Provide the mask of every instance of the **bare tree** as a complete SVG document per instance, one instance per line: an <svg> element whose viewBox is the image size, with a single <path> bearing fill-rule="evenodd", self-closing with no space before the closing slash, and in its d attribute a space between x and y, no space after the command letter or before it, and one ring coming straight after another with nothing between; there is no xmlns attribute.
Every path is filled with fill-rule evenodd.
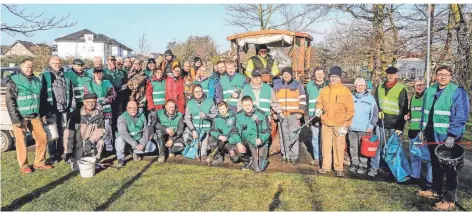
<svg viewBox="0 0 472 212"><path fill-rule="evenodd" d="M274 28L283 28L292 31L296 31L318 33L314 30L313 26L315 23L319 23L328 20L327 16L330 12L332 7L331 5L313 4L307 4L303 5L285 5L280 9L280 13L283 21L280 24L272 26Z"/></svg>
<svg viewBox="0 0 472 212"><path fill-rule="evenodd" d="M263 30L271 28L271 23L274 13L281 9L284 5L280 4L276 5L277 4L231 4L229 5L225 5L225 9L229 18L226 19L226 22L231 25L243 28L247 31L256 28Z"/></svg>
<svg viewBox="0 0 472 212"><path fill-rule="evenodd" d="M31 13L27 14L24 9L20 9L17 5L13 5L1 4L5 9L17 18L21 20L21 23L10 23L2 22L1 27L1 31L13 36L17 34L22 34L27 37L32 37L34 34L34 32L48 30L56 28L65 28L73 26L78 22L67 22L70 13L65 16L57 17L54 15L50 17L43 17L45 12L38 14Z"/></svg>
<svg viewBox="0 0 472 212"><path fill-rule="evenodd" d="M138 45L138 53L142 55L149 55L150 53L150 46L148 42L146 33L144 31L143 33L139 40Z"/></svg>

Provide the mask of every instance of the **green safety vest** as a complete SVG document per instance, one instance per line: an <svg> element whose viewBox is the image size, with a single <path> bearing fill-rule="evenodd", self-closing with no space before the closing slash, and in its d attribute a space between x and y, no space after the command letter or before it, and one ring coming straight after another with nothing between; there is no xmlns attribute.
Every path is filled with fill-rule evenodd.
<svg viewBox="0 0 472 212"><path fill-rule="evenodd" d="M124 71L116 69L115 71L112 71L108 69L105 69L103 72L103 79L106 80L110 81L113 85L114 89L118 92L121 88L124 82L124 80L126 77L124 73L125 73Z"/></svg>
<svg viewBox="0 0 472 212"><path fill-rule="evenodd" d="M166 84L165 80L160 80L162 81L157 80L155 81L151 81L151 83L153 87L152 96L154 104L155 105L164 105L165 101L166 93Z"/></svg>
<svg viewBox="0 0 472 212"><path fill-rule="evenodd" d="M411 112L410 117L411 115L410 128L412 130L420 130L421 128L420 123L422 114L422 110L424 95L420 98L416 98L416 95L412 97L411 102L411 109L410 107Z"/></svg>
<svg viewBox="0 0 472 212"><path fill-rule="evenodd" d="M422 128L425 129L428 123L429 119L429 113L433 112L433 128L436 133L442 134L446 134L450 124L451 108L453 103L453 99L452 101L454 91L459 87L455 83L450 83L444 90L436 101L434 105L434 111L431 111L431 109L433 106L434 97L438 87L438 83L433 85L427 89L424 95L424 101L423 124Z"/></svg>
<svg viewBox="0 0 472 212"><path fill-rule="evenodd" d="M75 95L75 99L77 103L82 103L83 101L83 95L84 91L83 91L85 84L92 80L92 76L91 78L85 70L84 69L84 73L81 77L79 74L72 70L66 70L68 71L64 72L64 77L69 79L70 80L73 87L74 93Z"/></svg>
<svg viewBox="0 0 472 212"><path fill-rule="evenodd" d="M306 89L308 96L308 108L309 116L312 117L314 116L317 99L321 90L322 89L318 89L317 84L316 86L315 81L311 81L307 83L307 89ZM326 81L325 81L322 87L324 87L328 85Z"/></svg>
<svg viewBox="0 0 472 212"><path fill-rule="evenodd" d="M193 84L198 84L202 86L202 91L203 89L204 94L208 95L209 93L209 85L210 79L208 78L206 79L205 80L200 82L200 81L195 80Z"/></svg>
<svg viewBox="0 0 472 212"><path fill-rule="evenodd" d="M151 78L152 77L154 73L153 70L147 69L145 69L144 72L148 78Z"/></svg>
<svg viewBox="0 0 472 212"><path fill-rule="evenodd" d="M211 126L211 125L210 121L206 120L201 120L200 116L200 112L204 112L205 114L209 114L212 107L213 107L214 103L210 98L205 98L199 106L197 102L195 99L188 100L187 106L190 110L190 111L192 118L192 122L195 128L199 128L200 126L200 120L201 122L201 128L205 131L209 131Z"/></svg>
<svg viewBox="0 0 472 212"><path fill-rule="evenodd" d="M165 109L160 109L162 110L158 110L157 115L159 119L161 124L166 127L173 129L175 132L176 128L177 130L178 124L182 118L182 114L176 110L175 112L176 114L170 119L165 113Z"/></svg>
<svg viewBox="0 0 472 212"><path fill-rule="evenodd" d="M133 119L127 111L126 111L120 116L124 117L127 123L127 127L128 131L135 141L140 141L143 135L143 128L146 126L144 125L146 118L145 120L145 115L142 113L138 113L136 122L133 121ZM119 136L118 132L117 135L118 136Z"/></svg>
<svg viewBox="0 0 472 212"><path fill-rule="evenodd" d="M228 75L223 75L220 79L220 83L222 88L224 101L228 103L228 105L233 106L237 106L239 99L233 99L232 94L241 90L244 83L246 79L244 76L238 73L236 73L233 77L232 81L230 81Z"/></svg>
<svg viewBox="0 0 472 212"><path fill-rule="evenodd" d="M53 74L49 71L45 71L40 75L43 75L46 82L47 96L47 102L51 105L49 106L54 106L54 99L52 89L52 81L51 74ZM68 91L68 90L70 86L70 79L69 81L66 77L65 81L66 83L66 104L69 105L70 101L70 94Z"/></svg>
<svg viewBox="0 0 472 212"><path fill-rule="evenodd" d="M256 99L255 94L251 86L252 85L247 84L243 87L242 94L243 98L245 96L250 96L253 100L254 103L256 103L256 107L261 110L268 115L270 115L270 110L271 106L270 104L272 92L272 88L266 83L262 83L262 85L260 93L258 105L256 102Z"/></svg>
<svg viewBox="0 0 472 212"><path fill-rule="evenodd" d="M19 113L23 115L39 114L40 98L41 89L42 85L38 77L32 76L31 80L22 74L16 74L11 77L16 86L18 91L18 95L16 101Z"/></svg>
<svg viewBox="0 0 472 212"><path fill-rule="evenodd" d="M112 112L112 109L110 104L103 104L102 102L104 98L107 98L108 92L109 89L114 87L113 86L108 80L103 80L101 84L102 85L97 84L94 80L90 80L86 85L87 90L91 93L96 94L98 97L98 102L102 108L103 110L103 112L107 112L108 113Z"/></svg>
<svg viewBox="0 0 472 212"><path fill-rule="evenodd" d="M400 111L399 105L398 98L401 92L405 87L405 86L399 83L396 83L389 91L387 95L385 97L385 89L381 84L378 88L378 94L380 107L385 114L394 115L399 115Z"/></svg>
<svg viewBox="0 0 472 212"><path fill-rule="evenodd" d="M265 136L262 132L267 129L267 124L266 120L267 116L259 110L256 110L252 116L256 115L259 121L259 127L256 128L256 124L252 117L248 117L245 113L243 109L242 111L238 112L236 116L237 124L239 132L241 136L242 140L248 141L250 143L254 146L256 146L257 130L257 128L258 128L259 132L259 139L260 137L263 142L266 142L270 135L267 134L267 132Z"/></svg>

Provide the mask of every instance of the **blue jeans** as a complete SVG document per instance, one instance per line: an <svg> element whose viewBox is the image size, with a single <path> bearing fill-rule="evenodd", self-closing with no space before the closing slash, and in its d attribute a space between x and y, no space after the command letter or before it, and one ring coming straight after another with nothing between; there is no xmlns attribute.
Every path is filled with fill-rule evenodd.
<svg viewBox="0 0 472 212"><path fill-rule="evenodd" d="M320 136L320 130L321 126L316 126L312 125L311 127L312 135L312 140L313 152L313 156L314 160L319 160L321 157L321 150L320 145L321 147Z"/></svg>
<svg viewBox="0 0 472 212"><path fill-rule="evenodd" d="M126 145L130 145L120 136L115 139L115 147L116 151L117 159L124 159L126 155L125 154ZM133 150L133 153L140 154L142 154L152 152L156 149L156 145L151 141L147 141L146 144L145 149L142 150L144 151Z"/></svg>
<svg viewBox="0 0 472 212"><path fill-rule="evenodd" d="M382 127L381 127L377 125L376 128L376 134L379 138L380 141L380 145L378 149L377 150L376 155L372 158L371 159L370 166L371 164L371 169L375 169L376 170L379 168L381 159L381 154L383 154L383 149L385 146L387 142L389 137L395 133L395 129L385 129L385 132L382 132ZM386 165L384 162L383 165ZM385 134L385 139L384 137Z"/></svg>
<svg viewBox="0 0 472 212"><path fill-rule="evenodd" d="M421 170L422 166L422 159L415 155L411 154L410 157L411 163L412 173L411 177L418 179L420 179ZM427 164L427 174L426 179L428 183L432 183L432 165L430 161L428 161ZM416 139L410 139L409 147L411 150L413 143L413 141Z"/></svg>

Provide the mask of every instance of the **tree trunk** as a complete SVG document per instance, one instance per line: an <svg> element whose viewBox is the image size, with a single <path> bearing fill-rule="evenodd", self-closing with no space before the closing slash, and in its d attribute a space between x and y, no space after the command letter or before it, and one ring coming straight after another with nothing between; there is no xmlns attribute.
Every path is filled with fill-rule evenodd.
<svg viewBox="0 0 472 212"><path fill-rule="evenodd" d="M390 5L390 9L388 11L388 15L393 34L394 41L394 45L392 54L392 58L391 62L392 66L395 66L397 61L398 55L398 51L400 43L399 40L398 29L395 23L393 16L393 5Z"/></svg>
<svg viewBox="0 0 472 212"><path fill-rule="evenodd" d="M378 83L382 74L383 69L382 64L383 42L384 44L383 37L383 10L385 5L381 4L374 4L373 7L374 16L373 21L373 28L374 36L373 51L375 52L373 58L373 75L372 79L376 82Z"/></svg>
<svg viewBox="0 0 472 212"><path fill-rule="evenodd" d="M448 22L446 30L447 32L445 44L443 49L437 61L437 65L439 65L443 63L446 59L447 55L451 54L450 53L451 46L452 40L452 30L454 27L453 14L449 9Z"/></svg>

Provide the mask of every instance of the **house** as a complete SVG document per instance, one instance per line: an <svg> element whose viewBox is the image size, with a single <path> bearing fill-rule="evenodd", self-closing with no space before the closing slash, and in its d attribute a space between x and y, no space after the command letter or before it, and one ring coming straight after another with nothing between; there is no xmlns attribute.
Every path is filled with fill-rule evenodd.
<svg viewBox="0 0 472 212"><path fill-rule="evenodd" d="M412 58L399 58L397 61L396 66L399 71L398 74L400 78L408 80L423 79L424 79L424 74L426 69L425 64L426 66L426 62L425 60L421 58L414 57Z"/></svg>
<svg viewBox="0 0 472 212"><path fill-rule="evenodd" d="M102 58L106 58L109 56L126 57L131 55L132 49L117 41L103 34L98 34L91 31L87 29L82 30L65 36L62 36L54 40L57 45L57 56L64 58L71 57L85 59L92 59L96 56L101 56Z"/></svg>
<svg viewBox="0 0 472 212"><path fill-rule="evenodd" d="M2 48L2 52L4 56L14 56L12 55L21 56L27 56L34 57L35 55L35 50L44 47L47 52L48 50L48 54L50 54L51 49L48 45L44 44L37 44L27 41L22 41L18 40L11 45L3 51L3 45Z"/></svg>

